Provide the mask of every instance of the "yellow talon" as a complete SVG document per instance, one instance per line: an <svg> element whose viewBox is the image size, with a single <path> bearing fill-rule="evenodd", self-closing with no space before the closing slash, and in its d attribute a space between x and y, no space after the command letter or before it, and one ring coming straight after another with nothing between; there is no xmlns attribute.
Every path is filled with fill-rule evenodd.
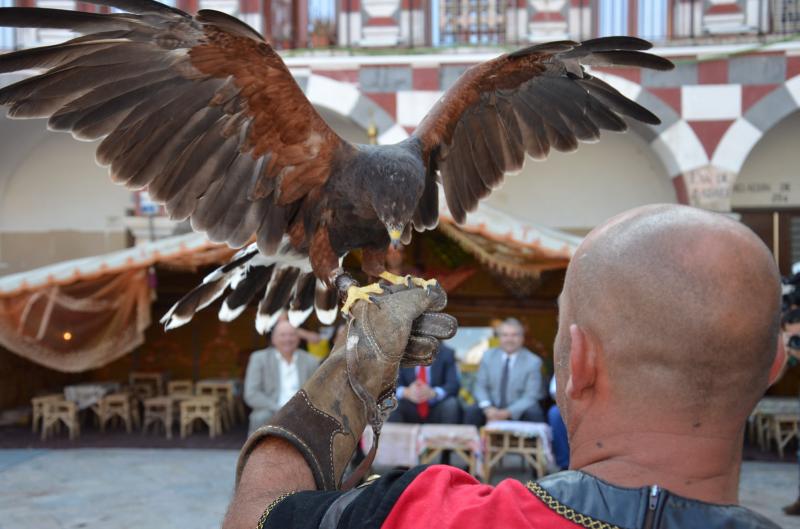
<svg viewBox="0 0 800 529"><path fill-rule="evenodd" d="M380 277L390 283L397 285L406 285L410 286L412 284L418 287L427 289L438 284L437 280L435 279L426 280L422 278L407 276L399 276L390 272L386 271L380 274Z"/></svg>
<svg viewBox="0 0 800 529"><path fill-rule="evenodd" d="M371 303L370 294L379 294L383 293L382 288L376 283L365 285L364 287L350 286L347 291L347 296L344 304L341 310L344 315L349 314L351 308L355 303L356 301L363 300Z"/></svg>
<svg viewBox="0 0 800 529"><path fill-rule="evenodd" d="M378 276L392 284L397 285L406 285L407 281L405 277L394 274L388 271L385 271Z"/></svg>
<svg viewBox="0 0 800 529"><path fill-rule="evenodd" d="M438 281L435 279L424 280L426 279L416 277L412 277L411 282L415 285L419 287L427 289L434 286L438 285Z"/></svg>

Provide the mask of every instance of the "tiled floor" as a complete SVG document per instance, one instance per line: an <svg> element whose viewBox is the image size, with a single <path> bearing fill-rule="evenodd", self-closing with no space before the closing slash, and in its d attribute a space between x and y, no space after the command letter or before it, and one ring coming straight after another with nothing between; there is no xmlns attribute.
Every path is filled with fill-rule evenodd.
<svg viewBox="0 0 800 529"><path fill-rule="evenodd" d="M71 450L0 450L0 529L76 529L83 528L122 529L218 529L230 497L237 453L229 450L143 449L75 449ZM781 516L780 507L794 500L797 490L798 470L796 464L784 463L746 462L742 474L741 499L744 504L771 518L787 529L800 529L800 519Z"/></svg>

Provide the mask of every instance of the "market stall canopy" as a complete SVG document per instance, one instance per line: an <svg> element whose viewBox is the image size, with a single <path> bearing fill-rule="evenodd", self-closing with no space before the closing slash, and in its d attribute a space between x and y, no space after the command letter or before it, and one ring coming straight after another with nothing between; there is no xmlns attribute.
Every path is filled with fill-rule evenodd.
<svg viewBox="0 0 800 529"><path fill-rule="evenodd" d="M29 360L62 372L79 372L100 367L130 352L144 342L144 332L151 323L150 308L152 297L149 269L154 264L177 268L189 268L228 259L234 250L209 242L203 235L189 234L151 242L132 248L103 255L68 261L21 273L0 277L0 345Z"/></svg>
<svg viewBox="0 0 800 529"><path fill-rule="evenodd" d="M564 232L544 227L505 213L482 202L476 211L469 214L464 224L458 226L446 206L444 196L440 194L440 220L439 229L485 265L502 274L513 277L531 276L537 278L542 271L566 268L582 239Z"/></svg>
<svg viewBox="0 0 800 529"><path fill-rule="evenodd" d="M47 367L64 372L78 372L100 367L130 352L144 342L144 332L151 323L152 279L151 267L155 265L177 269L195 269L200 266L228 261L234 251L226 246L208 241L204 235L191 233L167 238L113 253L63 262L21 273L0 277L0 345L17 354ZM581 238L525 222L484 204L469 216L465 224L458 227L441 199L440 229L485 265L511 277L537 276L542 271L566 267Z"/></svg>

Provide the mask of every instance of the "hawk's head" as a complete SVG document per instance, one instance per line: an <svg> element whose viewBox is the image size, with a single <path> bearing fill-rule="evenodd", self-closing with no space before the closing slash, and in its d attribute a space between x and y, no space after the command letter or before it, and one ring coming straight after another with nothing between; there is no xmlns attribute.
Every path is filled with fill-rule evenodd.
<svg viewBox="0 0 800 529"><path fill-rule="evenodd" d="M394 247L410 242L412 219L425 186L425 169L420 159L401 145L382 146L374 150L372 154L375 158L371 166L374 174L364 179L365 191L379 220L384 224L391 243Z"/></svg>

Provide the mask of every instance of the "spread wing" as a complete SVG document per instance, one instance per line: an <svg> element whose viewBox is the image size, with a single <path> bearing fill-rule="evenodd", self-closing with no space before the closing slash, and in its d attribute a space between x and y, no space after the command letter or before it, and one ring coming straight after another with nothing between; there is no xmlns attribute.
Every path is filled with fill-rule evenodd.
<svg viewBox="0 0 800 529"><path fill-rule="evenodd" d="M329 179L333 157L350 147L330 129L308 101L279 56L259 34L242 22L221 12L201 10L196 17L151 0L87 0L94 3L123 10L128 13L99 14L35 8L0 8L0 26L70 29L83 35L61 44L0 55L0 73L37 68L41 73L0 90L0 105L9 105L9 118L49 118L50 129L71 132L78 140L102 140L97 149L97 162L110 167L112 179L131 188L147 188L155 199L164 203L172 218L190 218L194 229L207 232L211 239L238 247L256 234L259 248L266 254L273 253L305 198Z"/></svg>
<svg viewBox="0 0 800 529"><path fill-rule="evenodd" d="M671 61L640 51L651 48L650 43L631 37L606 37L580 43L565 41L536 45L477 65L467 70L436 104L414 132L422 143L423 157L428 169L428 183L414 219L415 228L419 230L435 226L438 215L436 176L442 184L449 209L457 222L463 222L467 214L502 181L505 173L517 171L523 167L526 153L537 159L544 159L552 148L561 151L575 151L579 141L596 141L601 130L624 131L627 127L622 115L650 124L661 123L657 117L604 82L586 72L583 66L632 66L666 70L673 68Z"/></svg>

